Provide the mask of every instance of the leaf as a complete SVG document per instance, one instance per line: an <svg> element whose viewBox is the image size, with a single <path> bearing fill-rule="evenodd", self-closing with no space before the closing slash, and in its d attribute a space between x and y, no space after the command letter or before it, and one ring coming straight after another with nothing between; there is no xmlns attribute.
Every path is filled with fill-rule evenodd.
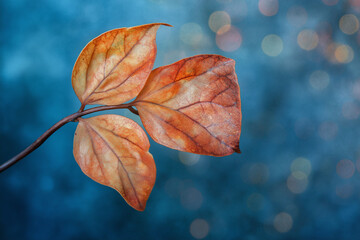
<svg viewBox="0 0 360 240"><path fill-rule="evenodd" d="M74 155L75 159L84 173L93 180L104 185L114 188L121 194L128 204L137 210L142 211L145 209L146 202L154 185L156 176L156 167L152 156L148 151L150 146L146 134L138 124L127 118L116 115L102 115L85 119L79 118L79 123L75 133L74 142Z"/></svg>
<svg viewBox="0 0 360 240"><path fill-rule="evenodd" d="M117 105L136 97L142 88L154 64L156 52L156 32L160 25L171 25L160 23L154 23L135 27L115 29L102 34L89 42L80 54L74 66L72 77L72 84L75 92L83 106L90 104Z"/></svg>
<svg viewBox="0 0 360 240"><path fill-rule="evenodd" d="M193 153L216 156L224 156L236 152L240 152L239 141L241 130L241 107L239 86L237 80L234 60L217 55L199 55L182 60L170 65L161 67L152 71L144 87L135 101L135 104L145 128L155 141L170 148Z"/></svg>

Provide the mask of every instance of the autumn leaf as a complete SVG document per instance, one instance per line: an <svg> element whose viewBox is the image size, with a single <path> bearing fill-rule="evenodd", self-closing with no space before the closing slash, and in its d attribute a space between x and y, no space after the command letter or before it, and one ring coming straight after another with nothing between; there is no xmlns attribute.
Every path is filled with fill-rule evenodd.
<svg viewBox="0 0 360 240"><path fill-rule="evenodd" d="M239 151L239 139L241 131L241 110L240 93L236 75L234 69L235 61L218 55L199 55L190 58L184 59L173 64L158 68L152 71L146 84L135 101L140 116L146 130L155 141L170 148L193 153L216 156L224 156Z"/></svg>
<svg viewBox="0 0 360 240"><path fill-rule="evenodd" d="M74 139L74 155L75 159L84 173L93 180L104 185L114 188L121 194L128 204L137 210L142 211L145 209L146 202L154 185L156 176L156 167L152 156L148 151L150 146L146 134L138 124L127 118L116 115L101 115L85 119L80 118Z"/></svg>
<svg viewBox="0 0 360 240"><path fill-rule="evenodd" d="M115 29L102 34L89 42L80 54L74 66L72 77L72 84L75 92L83 106L90 104L114 105L123 103L135 97L141 90L154 64L156 52L156 32L160 25L171 25L160 23L154 23L135 27Z"/></svg>

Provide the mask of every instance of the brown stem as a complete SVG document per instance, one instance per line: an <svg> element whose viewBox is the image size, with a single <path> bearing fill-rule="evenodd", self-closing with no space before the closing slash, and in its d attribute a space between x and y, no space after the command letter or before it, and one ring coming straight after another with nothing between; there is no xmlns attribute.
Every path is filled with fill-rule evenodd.
<svg viewBox="0 0 360 240"><path fill-rule="evenodd" d="M137 110L131 108L133 103L128 103L130 104L124 104L109 106L102 106L91 108L86 110L85 111L83 106L82 105L79 111L68 116L64 118L58 122L45 132L34 142L20 153L1 165L0 166L0 173L13 165L32 152L45 142L52 134L67 123L72 121L76 121L76 119L82 116L93 113L106 110L119 109L127 108L134 113L132 110L136 111Z"/></svg>
<svg viewBox="0 0 360 240"><path fill-rule="evenodd" d="M128 109L133 113L137 115L139 115L139 114L138 110L134 109L133 106L129 106Z"/></svg>
<svg viewBox="0 0 360 240"><path fill-rule="evenodd" d="M82 104L78 112L83 112L84 110L86 105Z"/></svg>

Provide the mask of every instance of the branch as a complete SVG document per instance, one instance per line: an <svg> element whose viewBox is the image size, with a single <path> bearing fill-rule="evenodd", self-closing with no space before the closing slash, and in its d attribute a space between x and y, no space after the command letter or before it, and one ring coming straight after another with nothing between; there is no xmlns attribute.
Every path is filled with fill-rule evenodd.
<svg viewBox="0 0 360 240"><path fill-rule="evenodd" d="M132 112L138 115L136 110L132 108L132 103L127 104L123 104L110 106L101 106L92 108L85 110L82 105L79 111L68 116L64 118L58 122L45 132L29 146L17 155L1 165L0 166L0 173L4 171L28 155L40 146L55 132L64 125L69 122L76 121L76 119L82 116L93 113L106 110L119 109L128 108Z"/></svg>

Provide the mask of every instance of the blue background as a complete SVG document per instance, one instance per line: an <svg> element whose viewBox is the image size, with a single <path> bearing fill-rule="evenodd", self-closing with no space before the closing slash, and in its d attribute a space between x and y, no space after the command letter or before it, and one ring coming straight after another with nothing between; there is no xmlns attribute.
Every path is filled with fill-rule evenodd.
<svg viewBox="0 0 360 240"><path fill-rule="evenodd" d="M80 104L71 88L71 70L78 55L89 40L112 28L128 27L155 22L171 23L173 28L161 27L157 34L158 53L154 67L169 64L182 58L200 54L220 54L236 60L236 70L240 85L243 117L240 147L243 153L221 158L187 155L164 147L150 140L152 153L157 165L157 180L144 212L138 212L129 207L117 192L94 182L85 176L75 162L72 153L72 142L76 123L67 124L52 136L40 148L11 168L0 174L0 239L247 239L356 239L360 234L360 144L359 140L360 88L360 33L346 34L339 28L339 19L347 13L359 17L359 1L320 1L278 1L278 9L267 17L259 9L259 1L245 0L142 0L136 1L13 0L1 1L0 72L0 159L4 162L22 150L58 120L78 110ZM209 27L209 16L216 11L225 11L230 17L236 37L233 43L241 46L230 51L223 51L216 41L216 34ZM319 41L308 51L302 48L297 35L305 29L315 31ZM276 56L268 56L262 47L263 39L271 33L279 37ZM114 111L141 123L136 116L125 110ZM323 78L316 82L314 71L321 71ZM300 9L298 17L290 17L294 9Z"/></svg>

